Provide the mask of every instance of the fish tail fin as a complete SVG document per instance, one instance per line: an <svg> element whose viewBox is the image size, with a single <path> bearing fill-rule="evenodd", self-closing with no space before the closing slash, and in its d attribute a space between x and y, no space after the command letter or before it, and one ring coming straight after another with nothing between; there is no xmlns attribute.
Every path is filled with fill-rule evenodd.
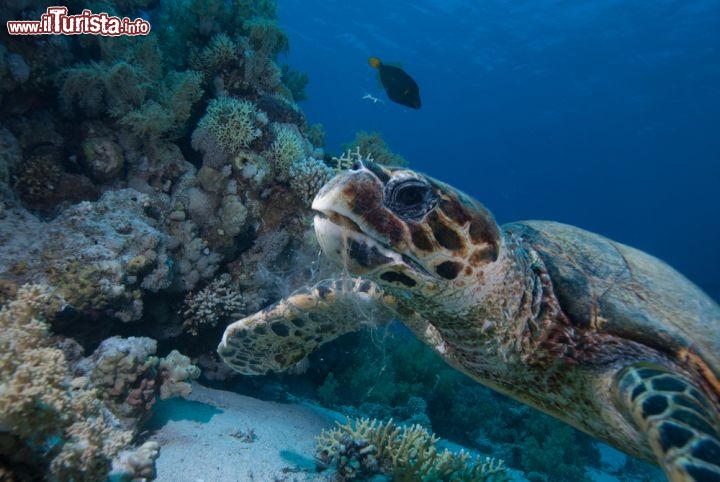
<svg viewBox="0 0 720 482"><path fill-rule="evenodd" d="M368 59L368 64L369 62L370 66L376 69L378 69L381 64L381 62L379 58L373 56Z"/></svg>

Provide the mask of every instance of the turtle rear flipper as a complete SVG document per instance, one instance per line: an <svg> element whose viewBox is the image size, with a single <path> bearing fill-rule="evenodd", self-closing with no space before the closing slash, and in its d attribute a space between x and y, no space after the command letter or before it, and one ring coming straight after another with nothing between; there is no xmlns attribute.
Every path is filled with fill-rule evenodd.
<svg viewBox="0 0 720 482"><path fill-rule="evenodd" d="M389 299L373 282L356 278L324 280L312 287L300 289L284 299L255 314L228 325L217 351L225 362L236 371L246 375L261 375L271 371L277 372L286 370L302 360L321 345L350 332L359 330L364 323L381 323L393 319L393 313L385 306Z"/></svg>
<svg viewBox="0 0 720 482"><path fill-rule="evenodd" d="M630 367L621 372L618 381L620 407L646 435L659 464L671 482L720 482L720 415L717 409L700 388L696 386L687 378L658 365L643 364Z"/></svg>

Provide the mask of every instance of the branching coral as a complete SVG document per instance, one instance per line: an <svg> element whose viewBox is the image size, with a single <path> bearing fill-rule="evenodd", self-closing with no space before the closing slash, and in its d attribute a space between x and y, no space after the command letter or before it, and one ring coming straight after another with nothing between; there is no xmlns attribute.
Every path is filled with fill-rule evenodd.
<svg viewBox="0 0 720 482"><path fill-rule="evenodd" d="M288 170L289 183L291 188L306 204L309 207L312 201L319 190L335 174L332 169L323 162L311 157L292 162Z"/></svg>
<svg viewBox="0 0 720 482"><path fill-rule="evenodd" d="M229 36L224 33L220 33L213 36L208 44L202 50L190 52L190 65L198 71L213 72L225 66L237 61L238 51L238 46Z"/></svg>
<svg viewBox="0 0 720 482"><path fill-rule="evenodd" d="M359 147L356 145L355 149L348 149L338 157L332 156L331 162L336 172L338 172L349 169L356 162L361 162L364 160L374 162L374 159L371 154L363 155Z"/></svg>
<svg viewBox="0 0 720 482"><path fill-rule="evenodd" d="M234 153L249 146L252 141L262 134L260 128L263 118L257 110L252 102L231 97L222 97L217 99L213 99L208 106L205 116L201 119L196 130L193 134L193 147L201 151L205 150L202 141L204 130L220 149L229 153Z"/></svg>
<svg viewBox="0 0 720 482"><path fill-rule="evenodd" d="M213 327L222 321L226 321L231 317L241 315L244 305L241 293L231 285L231 279L229 275L225 274L220 276L200 291L188 294L185 299L185 305L183 313L185 319L184 328L193 335L197 335L204 327Z"/></svg>
<svg viewBox="0 0 720 482"><path fill-rule="evenodd" d="M272 128L275 140L273 142L268 156L273 162L274 167L276 170L278 179L283 180L288 180L290 176L290 168L293 163L305 157L305 149L304 140L294 125L273 123Z"/></svg>
<svg viewBox="0 0 720 482"><path fill-rule="evenodd" d="M398 154L391 151L389 147L382 138L381 134L377 132L368 133L364 131L359 131L350 145L345 147L349 150L358 149L368 156L372 157L376 163L389 166L405 166L408 164L407 160Z"/></svg>
<svg viewBox="0 0 720 482"><path fill-rule="evenodd" d="M419 425L399 426L390 421L386 422L367 419L358 419L343 424L338 423L333 430L322 432L317 438L317 459L325 465L336 465L341 480L352 480L359 477L382 473L390 475L397 481L490 481L495 482L508 480L503 462L488 458L484 459L479 457L472 461L470 455L465 452L453 453L446 449L440 452L436 445L439 439Z"/></svg>

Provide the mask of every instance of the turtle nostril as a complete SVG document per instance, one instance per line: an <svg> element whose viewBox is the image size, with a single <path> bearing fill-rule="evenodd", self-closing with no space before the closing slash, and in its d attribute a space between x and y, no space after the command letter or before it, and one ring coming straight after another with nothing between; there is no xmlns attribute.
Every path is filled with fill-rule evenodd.
<svg viewBox="0 0 720 482"><path fill-rule="evenodd" d="M363 165L361 161L357 160L353 162L350 168L352 170L359 170L363 168Z"/></svg>

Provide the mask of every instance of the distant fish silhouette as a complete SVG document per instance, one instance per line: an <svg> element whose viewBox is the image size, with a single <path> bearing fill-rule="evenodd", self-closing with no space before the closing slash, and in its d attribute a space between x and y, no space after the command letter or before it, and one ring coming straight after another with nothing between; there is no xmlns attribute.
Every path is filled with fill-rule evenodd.
<svg viewBox="0 0 720 482"><path fill-rule="evenodd" d="M384 64L376 57L369 57L369 64L379 72L380 80L390 99L399 104L416 109L421 108L421 102L419 94L419 88L416 82L402 69L398 67Z"/></svg>

